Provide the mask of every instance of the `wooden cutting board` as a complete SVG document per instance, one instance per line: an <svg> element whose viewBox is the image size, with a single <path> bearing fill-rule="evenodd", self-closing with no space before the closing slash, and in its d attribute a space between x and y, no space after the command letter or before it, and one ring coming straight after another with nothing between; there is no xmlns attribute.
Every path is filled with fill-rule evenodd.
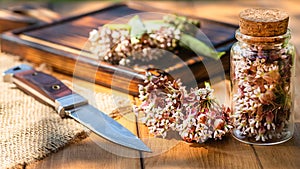
<svg viewBox="0 0 300 169"><path fill-rule="evenodd" d="M144 71L130 67L115 66L105 62L101 62L95 58L90 57L88 52L82 52L87 41L90 31L117 18L136 13L144 12L145 10L130 7L125 4L117 4L109 7L81 15L63 19L49 24L42 24L29 27L2 34L1 39L1 48L2 52L18 55L31 62L38 64L45 63L50 66L56 71L70 75L73 75L80 78L135 95L138 93L137 85L143 83ZM235 41L234 34L238 26L200 18L201 25L201 29L209 39L218 51L226 51L226 54L221 59L225 72L229 70L229 52L230 48ZM200 83L208 79L208 74L203 64L205 60L205 66L215 66L216 62L211 59L204 58L200 56L182 55L182 59L185 63L166 70L171 74L176 74L177 77L185 77L189 74L183 68L185 64L188 65L196 80ZM216 67L210 75L216 76L224 70ZM147 68L144 64L143 68Z"/></svg>

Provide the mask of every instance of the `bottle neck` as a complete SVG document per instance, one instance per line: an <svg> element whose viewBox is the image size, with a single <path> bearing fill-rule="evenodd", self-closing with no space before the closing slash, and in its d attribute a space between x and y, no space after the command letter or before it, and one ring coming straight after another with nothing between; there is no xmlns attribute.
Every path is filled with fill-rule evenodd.
<svg viewBox="0 0 300 169"><path fill-rule="evenodd" d="M290 30L287 30L287 32L285 34L277 36L267 37L258 37L246 35L241 33L239 29L238 28L235 35L237 40L239 41L240 45L245 47L246 48L256 50L279 50L283 48L288 44L291 37Z"/></svg>

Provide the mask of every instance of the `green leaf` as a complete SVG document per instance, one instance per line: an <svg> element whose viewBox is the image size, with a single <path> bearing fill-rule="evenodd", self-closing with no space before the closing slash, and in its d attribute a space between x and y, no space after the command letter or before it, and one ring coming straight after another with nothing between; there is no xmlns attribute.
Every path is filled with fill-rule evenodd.
<svg viewBox="0 0 300 169"><path fill-rule="evenodd" d="M207 45L203 42L197 39L192 36L182 33L181 36L180 41L180 45L188 48L194 52L198 55L203 55L210 58L217 60L221 58L225 53L226 52L218 52L216 51L212 48Z"/></svg>
<svg viewBox="0 0 300 169"><path fill-rule="evenodd" d="M125 29L130 31L131 27L130 25L126 24L106 24L102 27L106 27L112 30L116 30Z"/></svg>
<svg viewBox="0 0 300 169"><path fill-rule="evenodd" d="M143 34L147 32L147 30L145 26L142 21L138 15L135 15L134 17L129 20L128 25L129 25L131 26L131 30L130 35L132 42L136 42L136 40L140 39Z"/></svg>
<svg viewBox="0 0 300 169"><path fill-rule="evenodd" d="M211 88L210 83L205 81L204 84L206 88Z"/></svg>
<svg viewBox="0 0 300 169"><path fill-rule="evenodd" d="M144 24L146 28L148 33L150 33L156 30L158 30L162 28L163 27L168 27L173 26L167 23L162 20L146 20L148 21L144 21Z"/></svg>

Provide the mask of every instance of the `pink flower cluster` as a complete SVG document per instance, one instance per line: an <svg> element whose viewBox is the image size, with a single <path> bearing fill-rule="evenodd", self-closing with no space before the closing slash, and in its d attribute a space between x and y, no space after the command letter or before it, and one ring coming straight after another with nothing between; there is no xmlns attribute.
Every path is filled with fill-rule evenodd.
<svg viewBox="0 0 300 169"><path fill-rule="evenodd" d="M253 52L247 55L247 53L243 54L238 53L233 55L233 72L232 76L233 84L233 99L234 123L235 128L234 133L239 137L244 138L253 142L275 142L289 135L291 131L289 131L292 108L292 88L291 84L292 72L292 63L293 57L285 50L260 50L253 48Z"/></svg>
<svg viewBox="0 0 300 169"><path fill-rule="evenodd" d="M192 89L188 92L182 84L180 80L174 80L164 74L160 74L156 76L149 72L146 72L146 78L143 85L139 85L139 97L142 102L139 106L135 106L135 113L143 113L142 121L148 128L150 133L156 136L166 137L169 131L177 131L182 138L184 140L188 142L199 142L197 143L205 142L208 138L220 139L233 128L231 124L231 112L229 108L219 105L213 97L213 91L207 83L205 88L198 88Z"/></svg>

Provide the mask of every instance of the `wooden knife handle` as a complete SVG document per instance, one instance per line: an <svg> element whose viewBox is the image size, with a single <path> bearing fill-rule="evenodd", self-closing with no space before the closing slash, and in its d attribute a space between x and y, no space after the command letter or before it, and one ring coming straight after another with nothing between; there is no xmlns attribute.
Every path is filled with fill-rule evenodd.
<svg viewBox="0 0 300 169"><path fill-rule="evenodd" d="M52 76L39 71L34 70L34 68L30 66L25 64L21 64L21 65L13 67L3 72L3 82L9 82L14 83L21 89L25 92L34 97L38 100L42 102L46 103L50 105L56 109L58 114L62 117L67 117L72 111L78 107L88 104L88 100L78 94L74 92L65 85L59 80Z"/></svg>
<svg viewBox="0 0 300 169"><path fill-rule="evenodd" d="M64 96L66 96L72 94L72 90L71 90L59 80L52 76L39 71L37 71L33 69L34 70L28 70L17 73L14 74L15 79L19 81L19 87L28 92L34 96L37 97L42 100L45 101L45 99L41 98L40 94L41 95L49 99L52 101L51 105L54 104L55 100ZM30 88L26 87L27 84ZM25 85L22 85L22 83L25 84Z"/></svg>

